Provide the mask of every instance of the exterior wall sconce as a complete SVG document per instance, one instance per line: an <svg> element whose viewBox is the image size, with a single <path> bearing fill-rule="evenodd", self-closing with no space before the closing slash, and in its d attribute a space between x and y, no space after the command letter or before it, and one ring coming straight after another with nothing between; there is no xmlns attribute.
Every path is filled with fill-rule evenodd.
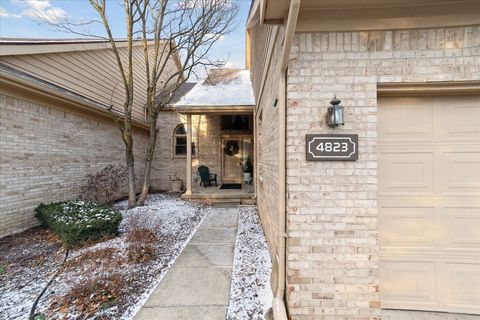
<svg viewBox="0 0 480 320"><path fill-rule="evenodd" d="M328 126L333 127L337 127L340 125L344 125L344 108L341 104L340 106L341 100L337 98L334 96L330 103L332 106L328 107L328 111L326 115L326 118Z"/></svg>

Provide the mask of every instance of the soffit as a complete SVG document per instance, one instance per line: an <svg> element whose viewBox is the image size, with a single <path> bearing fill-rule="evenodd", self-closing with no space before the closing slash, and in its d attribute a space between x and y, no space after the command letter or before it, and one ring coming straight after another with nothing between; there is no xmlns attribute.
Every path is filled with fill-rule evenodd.
<svg viewBox="0 0 480 320"><path fill-rule="evenodd" d="M390 29L464 25L480 23L480 0L474 0L302 0L297 27L297 32L325 31L368 30ZM290 0L260 0L261 15L266 23L272 22L276 23L287 16Z"/></svg>
<svg viewBox="0 0 480 320"><path fill-rule="evenodd" d="M411 0L393 0L387 1L373 0L363 1L341 0L336 1L328 0L324 1L302 0L301 9L297 25L296 32L333 31L391 30L395 29L426 28L470 25L480 23L480 0L461 0L457 1L449 0L442 1L424 0L415 1Z"/></svg>

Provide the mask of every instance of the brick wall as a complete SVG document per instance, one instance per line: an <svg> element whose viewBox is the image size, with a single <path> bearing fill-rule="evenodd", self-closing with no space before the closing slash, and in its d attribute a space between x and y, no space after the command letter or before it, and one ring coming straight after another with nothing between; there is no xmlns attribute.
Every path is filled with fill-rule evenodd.
<svg viewBox="0 0 480 320"><path fill-rule="evenodd" d="M181 123L186 124L186 116L173 112L164 112L159 115L158 125L159 133L152 173L152 186L157 189L170 190L170 176L176 175L183 180L185 188L186 170L186 156L175 156L173 150L174 145L173 133L176 127ZM220 116L216 115L194 115L192 118L193 140L197 147L197 153L192 160L193 170L193 179L199 165L205 165L209 167L211 172L218 174L220 180L221 166L221 137L223 133L220 130Z"/></svg>
<svg viewBox="0 0 480 320"><path fill-rule="evenodd" d="M24 230L37 224L33 209L41 202L47 203L72 199L79 197L82 181L87 174L97 172L109 164L117 164L124 165L124 145L118 130L109 119L81 116L54 108L3 95L0 96L0 237ZM177 124L186 123L186 117L173 112L163 112L159 118L158 125L159 131L152 172L152 185L153 189L170 190L170 178L177 174L185 183L186 173L186 156L174 156L173 134ZM199 165L207 165L213 173L217 173L221 184L221 138L223 134L235 134L236 132L220 132L220 116L216 115L192 116L193 131L198 153L193 159L193 173ZM143 176L144 157L148 133L144 131L137 131L134 136L135 166L137 176Z"/></svg>
<svg viewBox="0 0 480 320"><path fill-rule="evenodd" d="M266 78L263 92L261 97L256 97L258 105L257 118L257 130L256 134L258 171L257 174L257 190L256 190L258 210L269 246L271 257L274 257L277 252L278 246L278 201L279 165L278 167L279 150L278 107L274 107L274 102L278 97L280 76L279 67L282 45L282 40L284 36L284 28L280 26L279 34L275 43L270 64L270 68ZM256 26L256 28L268 28L268 26ZM265 41L263 38L258 41Z"/></svg>
<svg viewBox="0 0 480 320"><path fill-rule="evenodd" d="M288 223L287 261L288 303L289 311L293 319L375 319L380 316L378 268L379 270L377 223L377 157L376 152L377 84L385 82L419 82L480 80L480 26L450 28L367 32L337 32L296 34L288 74L287 145L287 201ZM359 160L355 162L305 162L305 137L306 133L357 133L359 137ZM324 117L329 102L335 93L345 106L345 126L334 130L325 125Z"/></svg>
<svg viewBox="0 0 480 320"><path fill-rule="evenodd" d="M86 174L97 172L109 164L125 164L124 146L119 131L109 119L105 119L86 117L0 94L0 237L12 233L21 231L37 224L33 209L42 202L46 203L78 198L82 181ZM134 138L136 161L136 173L142 173L144 160L139 156L144 153L147 133L136 131Z"/></svg>

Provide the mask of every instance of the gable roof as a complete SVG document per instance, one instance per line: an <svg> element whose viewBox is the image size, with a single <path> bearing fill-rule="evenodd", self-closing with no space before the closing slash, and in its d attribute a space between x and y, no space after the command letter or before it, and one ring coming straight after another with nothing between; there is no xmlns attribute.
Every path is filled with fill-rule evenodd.
<svg viewBox="0 0 480 320"><path fill-rule="evenodd" d="M229 69L224 68L220 69L212 69L205 80L197 84L186 94L173 105L179 111L185 111L195 109L202 107L209 110L224 111L238 109L238 107L243 107L252 108L255 104L249 70L235 69Z"/></svg>
<svg viewBox="0 0 480 320"><path fill-rule="evenodd" d="M125 92L114 55L110 48L109 42L93 39L38 40L26 39L0 39L0 72L11 77L21 74L23 80L29 79L49 84L51 88L59 88L66 92L83 97L107 109L111 104L116 111L122 114ZM136 41L133 47L134 71L134 100L132 114L132 118L141 121L145 121L144 112L144 106L146 102L146 80L142 41ZM179 70L177 62L178 57L174 55L168 62L165 72L160 79L160 83ZM118 40L118 47L119 52L125 62L127 53L126 40ZM153 45L148 48L153 54Z"/></svg>
<svg viewBox="0 0 480 320"><path fill-rule="evenodd" d="M174 104L178 102L178 101L195 87L197 83L192 82L189 82L182 84L175 92L170 104Z"/></svg>

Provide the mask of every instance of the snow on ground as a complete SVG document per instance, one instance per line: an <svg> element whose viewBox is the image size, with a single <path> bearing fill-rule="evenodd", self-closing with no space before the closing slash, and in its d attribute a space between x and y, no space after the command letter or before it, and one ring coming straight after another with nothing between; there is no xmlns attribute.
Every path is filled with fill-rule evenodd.
<svg viewBox="0 0 480 320"><path fill-rule="evenodd" d="M100 308L103 309L95 314L103 319L131 319L147 299L149 295L158 284L184 248L210 209L202 205L184 201L176 197L165 194L154 194L149 196L145 206L126 211L126 200L116 205L124 217L120 226L120 233L118 237L89 246L74 250L69 255L65 269L54 282L40 302L37 310L47 315L46 319L85 319L90 317L70 303L61 302L71 289L95 278L115 274L121 276L122 291L114 305ZM62 260L64 252L58 241L52 239L52 234L43 229L33 229L28 233L8 237L0 240L0 249L4 250L0 259L0 267L5 267L5 271L0 271L0 319L26 319L36 296L51 277ZM126 259L128 245L126 235L133 225L140 224L153 232L159 240L157 247L155 258L147 262L133 263ZM106 255L95 258L84 258L101 251Z"/></svg>
<svg viewBox="0 0 480 320"><path fill-rule="evenodd" d="M270 285L270 275L272 266L264 233L255 207L251 206L239 207L239 218L238 231L235 249L234 262L229 305L227 315L227 320L258 320L263 319L267 311L271 306L273 297Z"/></svg>

